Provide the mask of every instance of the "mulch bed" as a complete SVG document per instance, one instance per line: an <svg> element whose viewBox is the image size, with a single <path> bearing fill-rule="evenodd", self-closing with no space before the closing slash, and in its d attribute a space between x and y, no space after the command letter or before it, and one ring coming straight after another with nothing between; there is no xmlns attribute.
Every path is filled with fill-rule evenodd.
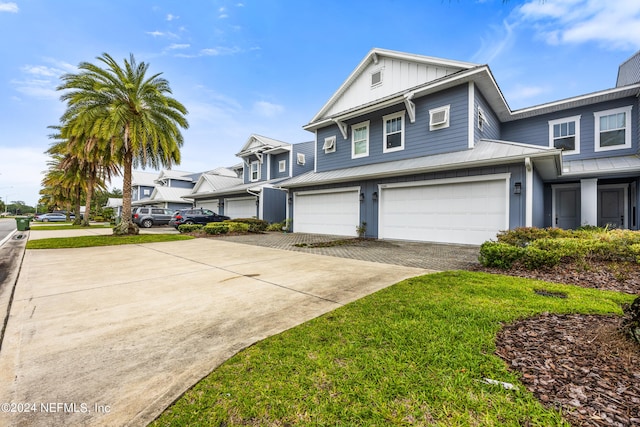
<svg viewBox="0 0 640 427"><path fill-rule="evenodd" d="M574 426L640 426L640 346L621 331L622 318L617 316L577 315L559 315L549 313L504 326L498 335L496 354L503 359L509 368L521 374L521 381L545 406L559 409L567 421ZM475 270L504 274L640 295L640 264L626 264L612 265L591 263L587 266L564 266L544 271L531 271L516 268L507 271L477 267Z"/></svg>

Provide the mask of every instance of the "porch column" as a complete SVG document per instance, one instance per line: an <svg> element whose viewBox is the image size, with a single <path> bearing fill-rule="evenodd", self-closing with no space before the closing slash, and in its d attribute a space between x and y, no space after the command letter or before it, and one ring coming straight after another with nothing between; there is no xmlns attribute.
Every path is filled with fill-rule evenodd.
<svg viewBox="0 0 640 427"><path fill-rule="evenodd" d="M581 179L581 216L580 225L586 225L597 226L597 178L592 179Z"/></svg>

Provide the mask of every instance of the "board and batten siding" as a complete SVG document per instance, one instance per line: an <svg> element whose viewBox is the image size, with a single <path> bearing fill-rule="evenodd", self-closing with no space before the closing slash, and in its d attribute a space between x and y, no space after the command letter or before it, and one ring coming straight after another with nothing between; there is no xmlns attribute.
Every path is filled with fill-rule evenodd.
<svg viewBox="0 0 640 427"><path fill-rule="evenodd" d="M569 160L576 160L603 157L608 157L635 154L638 150L638 138L639 126L638 113L639 107L637 98L630 97L607 102L600 103L524 119L503 123L501 127L501 135L500 139L545 147L549 147L549 121L567 117L580 116L580 153L563 156ZM594 148L595 140L595 120L594 113L627 106L633 106L631 114L632 118L631 128L632 134L632 147L628 149L595 152Z"/></svg>
<svg viewBox="0 0 640 427"><path fill-rule="evenodd" d="M371 62L351 84L343 94L337 98L329 110L325 112L324 117L330 117L355 107L369 103L420 85L446 76L459 71L459 68L440 65L419 63L387 57L381 55L377 64ZM371 74L382 71L382 80L380 84L372 86L371 81Z"/></svg>
<svg viewBox="0 0 640 427"><path fill-rule="evenodd" d="M317 130L317 172L332 170L444 153L464 150L468 149L468 85L460 86L414 100L416 108L416 122L411 123L403 103L352 119L347 122L348 128L348 138L345 140L335 124ZM384 153L383 122L383 116L405 111L405 119L404 150ZM369 120L369 156L351 159L352 142L351 126ZM446 128L434 130L429 130L429 110L441 107L450 105L450 125ZM336 136L336 151L331 153L325 153L322 147L326 137Z"/></svg>

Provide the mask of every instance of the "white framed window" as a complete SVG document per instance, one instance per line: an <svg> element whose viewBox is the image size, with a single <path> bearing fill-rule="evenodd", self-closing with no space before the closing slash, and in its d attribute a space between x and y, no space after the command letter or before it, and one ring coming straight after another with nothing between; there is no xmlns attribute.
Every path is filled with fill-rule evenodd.
<svg viewBox="0 0 640 427"><path fill-rule="evenodd" d="M369 121L365 121L351 126L352 139L352 159L368 156L369 150Z"/></svg>
<svg viewBox="0 0 640 427"><path fill-rule="evenodd" d="M260 178L260 165L259 161L255 161L250 163L250 181L258 181Z"/></svg>
<svg viewBox="0 0 640 427"><path fill-rule="evenodd" d="M384 127L383 132L383 153L399 151L404 149L404 121L405 111L385 116L383 116L383 123Z"/></svg>
<svg viewBox="0 0 640 427"><path fill-rule="evenodd" d="M484 111L480 108L478 108L477 117L477 126L480 132L481 131L482 133L484 125L486 121L485 115Z"/></svg>
<svg viewBox="0 0 640 427"><path fill-rule="evenodd" d="M297 153L297 164L300 165L304 165L305 163L305 154L303 153Z"/></svg>
<svg viewBox="0 0 640 427"><path fill-rule="evenodd" d="M549 121L549 147L561 149L563 150L563 155L580 154L580 122L581 116L578 115Z"/></svg>
<svg viewBox="0 0 640 427"><path fill-rule="evenodd" d="M325 154L330 153L332 153L336 151L336 136L332 136L324 139L324 143L322 149L324 150Z"/></svg>
<svg viewBox="0 0 640 427"><path fill-rule="evenodd" d="M595 152L631 148L631 114L632 106L628 106L594 113L595 121L595 144L594 148Z"/></svg>
<svg viewBox="0 0 640 427"><path fill-rule="evenodd" d="M280 173L286 172L286 160L280 160L278 164L278 169Z"/></svg>
<svg viewBox="0 0 640 427"><path fill-rule="evenodd" d="M370 75L371 77L371 87L373 88L378 86L382 84L383 80L383 74L382 69L381 69L373 71Z"/></svg>
<svg viewBox="0 0 640 427"><path fill-rule="evenodd" d="M429 115L430 119L429 124L431 131L446 128L448 128L450 124L450 105L444 106L429 110Z"/></svg>

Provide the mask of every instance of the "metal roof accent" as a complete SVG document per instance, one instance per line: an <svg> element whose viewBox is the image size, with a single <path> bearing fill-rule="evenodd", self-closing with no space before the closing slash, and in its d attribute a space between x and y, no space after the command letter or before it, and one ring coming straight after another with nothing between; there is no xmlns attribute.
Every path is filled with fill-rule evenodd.
<svg viewBox="0 0 640 427"><path fill-rule="evenodd" d="M280 178L268 181L254 182L246 184L241 184L223 188L213 191L198 193L192 193L183 197L189 199L202 199L220 196L242 193L247 193L247 190L254 192L260 192L265 187L278 187L275 185L289 178Z"/></svg>
<svg viewBox="0 0 640 427"><path fill-rule="evenodd" d="M152 187L156 185L155 180L158 176L158 172L146 172L133 170L132 173L132 186L147 186Z"/></svg>
<svg viewBox="0 0 640 427"><path fill-rule="evenodd" d="M555 174L559 174L562 162L561 155L561 150L507 141L491 140L479 140L473 149L393 161L320 172L309 172L287 180L278 186L282 188L291 188L333 183L337 183L379 178L475 167L504 164L510 162L524 161L525 158L538 159L544 158L551 159L555 162Z"/></svg>
<svg viewBox="0 0 640 427"><path fill-rule="evenodd" d="M636 154L632 155L611 157L605 157L577 160L565 160L563 166L562 177L575 177L585 175L593 176L604 175L609 176L613 174L621 175L630 173L637 174L640 170L640 156Z"/></svg>

